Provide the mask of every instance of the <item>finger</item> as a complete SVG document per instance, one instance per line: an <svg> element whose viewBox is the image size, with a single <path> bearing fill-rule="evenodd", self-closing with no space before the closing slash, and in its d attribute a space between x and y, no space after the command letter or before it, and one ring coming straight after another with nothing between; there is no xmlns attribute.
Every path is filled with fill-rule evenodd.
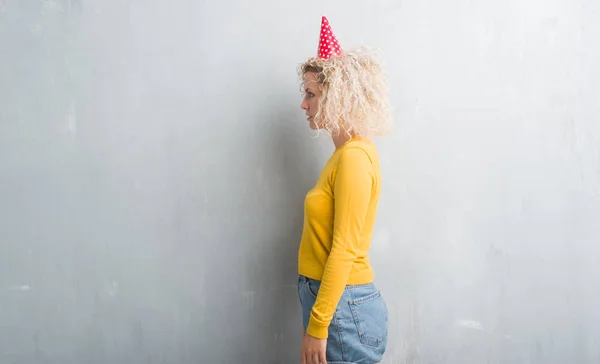
<svg viewBox="0 0 600 364"><path fill-rule="evenodd" d="M319 364L325 364L327 363L326 358L326 351L324 350L320 350L319 353Z"/></svg>
<svg viewBox="0 0 600 364"><path fill-rule="evenodd" d="M306 360L306 364L313 364L313 360L311 355L310 353L306 353L305 356Z"/></svg>
<svg viewBox="0 0 600 364"><path fill-rule="evenodd" d="M310 364L320 364L319 358L319 354L318 352L314 352L312 355L312 363Z"/></svg>

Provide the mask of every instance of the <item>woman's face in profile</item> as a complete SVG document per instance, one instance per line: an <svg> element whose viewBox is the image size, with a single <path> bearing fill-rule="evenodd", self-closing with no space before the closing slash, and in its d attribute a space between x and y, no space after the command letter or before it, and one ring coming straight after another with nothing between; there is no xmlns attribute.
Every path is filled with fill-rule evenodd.
<svg viewBox="0 0 600 364"><path fill-rule="evenodd" d="M305 112L308 118L307 119L309 122L309 127L314 130L320 129L319 127L314 121L314 117L318 111L318 103L321 92L316 76L314 72L307 72L304 77L304 97L302 102L301 107Z"/></svg>

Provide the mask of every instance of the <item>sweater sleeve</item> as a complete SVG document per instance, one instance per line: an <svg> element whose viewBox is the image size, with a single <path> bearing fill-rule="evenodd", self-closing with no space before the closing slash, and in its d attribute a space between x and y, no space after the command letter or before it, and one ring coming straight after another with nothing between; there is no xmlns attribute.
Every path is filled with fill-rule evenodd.
<svg viewBox="0 0 600 364"><path fill-rule="evenodd" d="M328 328L347 283L353 264L358 255L360 239L370 203L373 180L373 170L371 160L365 151L360 148L349 148L340 155L333 187L334 205L334 216L332 248L326 263L316 301L312 309L307 330L308 335L318 338L328 338Z"/></svg>

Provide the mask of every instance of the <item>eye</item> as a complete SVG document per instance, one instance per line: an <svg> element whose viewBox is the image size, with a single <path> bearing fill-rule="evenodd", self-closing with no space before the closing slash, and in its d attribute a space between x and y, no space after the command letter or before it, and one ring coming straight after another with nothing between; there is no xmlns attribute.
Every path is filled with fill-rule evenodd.
<svg viewBox="0 0 600 364"><path fill-rule="evenodd" d="M309 94L307 94L309 98L311 98L315 96L313 93L309 92L307 93Z"/></svg>

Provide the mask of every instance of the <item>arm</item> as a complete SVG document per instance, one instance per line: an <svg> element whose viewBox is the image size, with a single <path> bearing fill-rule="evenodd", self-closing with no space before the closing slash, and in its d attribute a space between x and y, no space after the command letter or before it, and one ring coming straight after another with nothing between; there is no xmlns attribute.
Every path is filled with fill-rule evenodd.
<svg viewBox="0 0 600 364"><path fill-rule="evenodd" d="M348 280L353 264L356 259L359 249L359 242L370 202L372 189L373 173L371 161L365 151L359 148L351 148L344 151L340 156L333 188L334 192L334 220L332 248L325 267L318 294L310 316L307 333L314 337L323 339L328 337L328 328Z"/></svg>

